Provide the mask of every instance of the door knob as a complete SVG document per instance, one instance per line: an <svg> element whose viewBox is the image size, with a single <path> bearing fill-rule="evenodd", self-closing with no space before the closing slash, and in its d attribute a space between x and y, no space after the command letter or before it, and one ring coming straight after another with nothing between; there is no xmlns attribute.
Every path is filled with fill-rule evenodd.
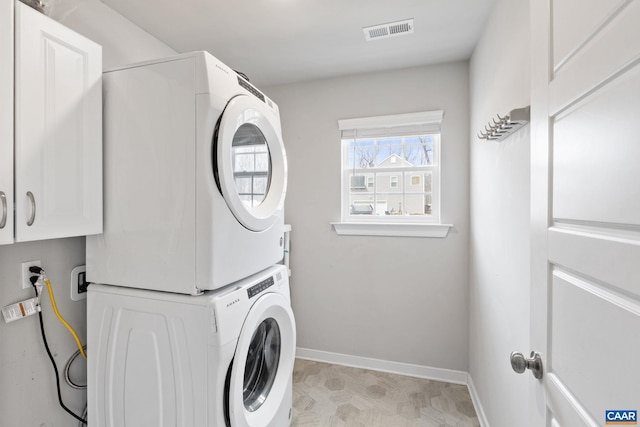
<svg viewBox="0 0 640 427"><path fill-rule="evenodd" d="M543 368L542 359L539 353L532 351L530 357L531 358L526 358L522 353L513 351L511 354L510 358L512 369L517 373L523 373L526 369L530 369L535 378L541 379L543 375Z"/></svg>

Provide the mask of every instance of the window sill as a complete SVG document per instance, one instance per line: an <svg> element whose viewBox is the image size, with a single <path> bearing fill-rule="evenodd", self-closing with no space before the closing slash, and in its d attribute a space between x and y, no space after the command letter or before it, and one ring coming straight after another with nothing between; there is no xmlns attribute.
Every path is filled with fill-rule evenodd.
<svg viewBox="0 0 640 427"><path fill-rule="evenodd" d="M364 222L360 223L350 222L335 222L331 224L338 235L382 236L413 237L420 237L443 238L447 236L452 224L435 224L413 223L372 223Z"/></svg>

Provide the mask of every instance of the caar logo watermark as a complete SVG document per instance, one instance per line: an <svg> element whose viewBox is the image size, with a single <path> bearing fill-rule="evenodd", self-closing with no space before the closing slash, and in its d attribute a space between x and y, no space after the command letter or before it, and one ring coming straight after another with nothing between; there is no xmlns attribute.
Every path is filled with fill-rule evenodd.
<svg viewBox="0 0 640 427"><path fill-rule="evenodd" d="M605 419L606 425L638 425L637 410L605 410Z"/></svg>

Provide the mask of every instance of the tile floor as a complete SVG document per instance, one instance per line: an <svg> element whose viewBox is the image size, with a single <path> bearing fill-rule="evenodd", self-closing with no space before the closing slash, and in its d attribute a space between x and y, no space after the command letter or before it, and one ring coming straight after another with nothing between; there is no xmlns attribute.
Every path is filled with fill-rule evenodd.
<svg viewBox="0 0 640 427"><path fill-rule="evenodd" d="M321 427L403 427L407 426L446 427L452 426L469 427L480 426L468 390L466 386L336 365L296 359L293 376L293 416L292 427L316 426Z"/></svg>

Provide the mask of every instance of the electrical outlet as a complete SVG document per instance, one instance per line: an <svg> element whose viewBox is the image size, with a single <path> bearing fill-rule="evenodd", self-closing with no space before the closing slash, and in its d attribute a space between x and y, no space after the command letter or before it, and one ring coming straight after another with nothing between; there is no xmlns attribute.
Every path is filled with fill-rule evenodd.
<svg viewBox="0 0 640 427"><path fill-rule="evenodd" d="M34 274L29 271L29 267L36 266L41 267L41 260L34 260L32 261L26 261L21 263L21 267L22 275L21 284L23 289L31 289L33 288L29 278L34 275Z"/></svg>
<svg viewBox="0 0 640 427"><path fill-rule="evenodd" d="M78 301L86 299L86 295L87 289L88 284L86 280L86 266L82 265L74 268L71 273L71 300Z"/></svg>

